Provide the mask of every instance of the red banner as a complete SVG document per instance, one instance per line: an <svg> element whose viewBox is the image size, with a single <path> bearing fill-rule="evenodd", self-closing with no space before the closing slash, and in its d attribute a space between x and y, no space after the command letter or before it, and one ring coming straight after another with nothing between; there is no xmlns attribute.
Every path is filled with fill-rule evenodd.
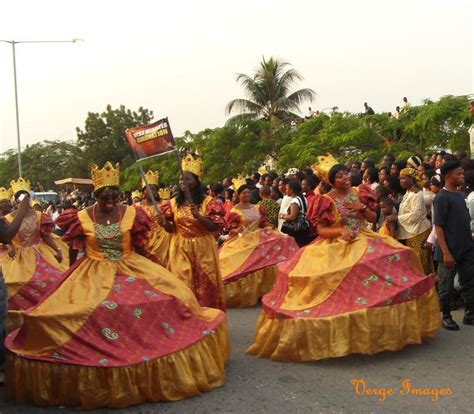
<svg viewBox="0 0 474 414"><path fill-rule="evenodd" d="M151 124L127 129L125 132L126 137L137 160L151 157L169 152L176 149L176 143L173 137L167 117Z"/></svg>

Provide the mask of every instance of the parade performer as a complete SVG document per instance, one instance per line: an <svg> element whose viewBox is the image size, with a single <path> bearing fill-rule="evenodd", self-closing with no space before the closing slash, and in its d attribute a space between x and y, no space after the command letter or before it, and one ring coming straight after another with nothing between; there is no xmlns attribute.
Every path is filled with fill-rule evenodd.
<svg viewBox="0 0 474 414"><path fill-rule="evenodd" d="M298 251L298 247L293 238L269 227L265 207L254 205L250 203L251 192L249 186L245 184L245 180L237 180L234 181L240 202L226 215L226 226L231 236L219 250L219 256L225 292L226 303L227 307L246 307L255 305L262 296L270 291L275 282L277 273L276 264L288 260Z"/></svg>
<svg viewBox="0 0 474 414"><path fill-rule="evenodd" d="M23 311L35 305L43 298L53 291L63 278L63 273L69 268L69 250L67 245L58 239L53 239L52 234L54 230L54 225L50 217L30 207L29 212L23 220L20 229L13 240L8 254L3 256L2 271L8 290L8 305L9 311L17 311L9 313L7 324L7 331L20 326ZM21 178L17 181L11 181L12 191L16 200L23 194L29 195L30 187L30 182ZM16 212L14 211L5 216L5 220L9 223L13 222Z"/></svg>
<svg viewBox="0 0 474 414"><path fill-rule="evenodd" d="M263 357L287 361L306 361L347 355L351 353L371 354L387 350L396 351L408 344L421 343L423 337L433 336L440 327L439 305L433 277L424 275L419 258L411 248L404 246L390 237L377 234L366 228L365 221L375 221L374 200L365 187L361 186L358 193L351 185L349 172L343 164L336 164L331 168L327 177L333 188L328 194L321 196L311 218L317 225L319 237L314 243L303 248L289 261L280 266L278 279L273 290L262 299L263 307L254 342L247 352ZM320 157L321 171L323 178L327 170L324 157Z"/></svg>
<svg viewBox="0 0 474 414"><path fill-rule="evenodd" d="M170 268L173 274L177 275L195 294L199 302L203 306L225 309L225 303L216 240L212 232L217 232L223 228L225 211L221 201L205 195L199 179L203 175L202 163L201 159L188 153L182 160L183 175L178 192L178 195L162 208L165 219L172 221L164 224L166 229L175 233L171 241L169 258ZM190 192L191 200L186 197L186 185Z"/></svg>
<svg viewBox="0 0 474 414"><path fill-rule="evenodd" d="M85 246L86 255L67 272L67 278L51 295L25 314L24 325L7 337L6 346L11 352L7 364L6 397L21 402L32 402L38 405L80 405L84 408L107 407L125 407L147 401L174 400L190 397L223 384L225 376L225 364L229 349L225 315L221 310L200 307L192 291L167 270L139 254L145 244L145 239L150 227L149 219L141 209L119 204L119 169L108 162L103 169L91 166L97 204L79 212L70 210L59 217L58 224L66 230L65 239L71 241L76 248Z"/></svg>
<svg viewBox="0 0 474 414"><path fill-rule="evenodd" d="M147 237L148 241L145 247L148 258L164 267L168 268L169 262L169 252L172 235L162 227L162 217L157 214L156 208L152 202L152 198L144 181L142 179L142 187L143 197L140 205L152 221L152 227ZM159 179L159 173L149 170L146 174L146 179L152 192L154 197L158 204L158 208L162 203L161 194L164 194L164 190L158 191Z"/></svg>
<svg viewBox="0 0 474 414"><path fill-rule="evenodd" d="M7 189L1 186L0 191L0 220L5 221L4 218L7 215L12 211L13 207L11 203L12 197L11 189ZM7 254L9 250L9 245L0 243L0 267L3 261L3 256Z"/></svg>

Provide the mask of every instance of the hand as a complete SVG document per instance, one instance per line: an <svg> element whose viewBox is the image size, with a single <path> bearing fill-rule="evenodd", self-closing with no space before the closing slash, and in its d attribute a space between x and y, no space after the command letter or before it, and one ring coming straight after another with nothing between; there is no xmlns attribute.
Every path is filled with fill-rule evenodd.
<svg viewBox="0 0 474 414"><path fill-rule="evenodd" d="M451 253L447 252L445 255L443 252L444 260L444 266L449 270L454 270L455 265L456 263Z"/></svg>
<svg viewBox="0 0 474 414"><path fill-rule="evenodd" d="M348 208L354 211L360 211L365 210L366 206L361 202L348 202L346 204Z"/></svg>
<svg viewBox="0 0 474 414"><path fill-rule="evenodd" d="M390 215L386 217L386 221L389 223L394 223L398 221L398 216L397 214L393 214L391 215Z"/></svg>
<svg viewBox="0 0 474 414"><path fill-rule="evenodd" d="M20 214L20 216L25 216L28 212L30 208L30 199L29 195L25 195L25 196L19 204L18 207L17 214Z"/></svg>
<svg viewBox="0 0 474 414"><path fill-rule="evenodd" d="M353 235L348 229L344 228L341 231L340 237L344 240L349 242L353 241L354 238Z"/></svg>
<svg viewBox="0 0 474 414"><path fill-rule="evenodd" d="M200 215L199 211L199 207L197 205L193 204L189 207L191 207L191 212L194 218L199 219Z"/></svg>
<svg viewBox="0 0 474 414"><path fill-rule="evenodd" d="M55 257L58 262L58 263L62 263L63 259L62 251L58 249L55 255Z"/></svg>

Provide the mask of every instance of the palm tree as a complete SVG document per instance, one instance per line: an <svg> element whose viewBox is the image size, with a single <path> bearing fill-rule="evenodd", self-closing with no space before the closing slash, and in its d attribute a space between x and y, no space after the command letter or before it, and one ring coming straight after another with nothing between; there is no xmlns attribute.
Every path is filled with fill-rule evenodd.
<svg viewBox="0 0 474 414"><path fill-rule="evenodd" d="M226 107L226 114L229 115L233 112L241 112L230 118L226 124L239 123L246 120L259 119L264 119L269 120L271 124L275 124L301 117L293 111L299 111L299 106L306 100L312 102L316 94L312 89L306 88L290 93L290 89L296 81L301 81L303 78L295 69L289 68L290 64L279 60L273 57L266 61L264 57L252 78L245 74L238 74L235 80L243 86L248 99L235 99L229 102Z"/></svg>

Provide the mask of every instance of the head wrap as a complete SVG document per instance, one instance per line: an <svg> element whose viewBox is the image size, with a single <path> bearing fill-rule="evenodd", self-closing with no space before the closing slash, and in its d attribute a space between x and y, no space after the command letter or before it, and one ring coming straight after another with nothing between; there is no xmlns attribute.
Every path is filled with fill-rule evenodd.
<svg viewBox="0 0 474 414"><path fill-rule="evenodd" d="M417 186L422 187L423 183L421 178L419 175L417 170L413 168L405 168L400 171L400 175L404 175L413 178Z"/></svg>
<svg viewBox="0 0 474 414"><path fill-rule="evenodd" d="M415 155L413 156L411 156L407 161L407 166L417 169L422 163L422 161L420 157Z"/></svg>

